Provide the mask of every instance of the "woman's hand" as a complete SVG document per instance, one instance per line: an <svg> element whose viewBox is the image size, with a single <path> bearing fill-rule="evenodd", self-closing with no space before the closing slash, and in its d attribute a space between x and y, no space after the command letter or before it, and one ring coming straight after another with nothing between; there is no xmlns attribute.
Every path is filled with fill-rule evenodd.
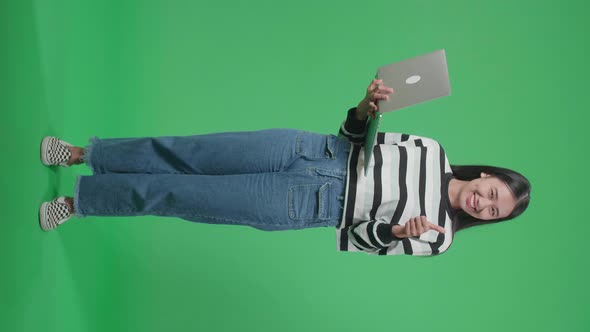
<svg viewBox="0 0 590 332"><path fill-rule="evenodd" d="M392 229L393 235L399 238L405 238L413 236L418 238L421 234L433 229L444 234L446 229L438 225L431 223L427 221L426 216L416 216L418 217L410 218L409 221L404 225L394 225Z"/></svg>
<svg viewBox="0 0 590 332"><path fill-rule="evenodd" d="M365 97L358 105L356 111L356 116L358 120L366 120L368 115L375 119L376 115L375 113L378 111L377 100L389 100L389 95L395 91L393 89L382 84L383 80L374 79L371 83L367 89L367 93Z"/></svg>

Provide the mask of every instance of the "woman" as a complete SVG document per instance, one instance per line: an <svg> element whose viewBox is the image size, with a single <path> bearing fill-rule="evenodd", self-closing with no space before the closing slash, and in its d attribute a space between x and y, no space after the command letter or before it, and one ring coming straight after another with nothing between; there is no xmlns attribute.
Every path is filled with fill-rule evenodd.
<svg viewBox="0 0 590 332"><path fill-rule="evenodd" d="M455 232L468 227L515 218L527 208L530 197L530 183L521 175L507 169L483 166L450 166L441 146L433 139L398 133L378 133L368 174L364 177L364 135L368 116L375 118L376 100L387 99L394 90L373 79L364 98L356 107L350 109L337 135L323 135L295 129L268 129L259 131L215 133L203 135L105 139L90 138L91 144L83 149L51 136L45 137L41 145L41 160L46 165L59 165L67 167L84 162L93 170L94 176L77 176L73 197L62 196L41 204L39 222L43 230L52 230L73 216L129 216L148 215L171 216L191 221L218 224L246 225L268 231L336 226L337 250L384 255L406 254L413 255L435 255L448 250Z"/></svg>

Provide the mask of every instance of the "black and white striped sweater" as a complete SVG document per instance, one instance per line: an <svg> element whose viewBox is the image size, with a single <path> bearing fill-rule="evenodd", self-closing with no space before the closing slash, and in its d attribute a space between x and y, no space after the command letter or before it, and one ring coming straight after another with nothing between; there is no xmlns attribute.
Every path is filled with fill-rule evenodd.
<svg viewBox="0 0 590 332"><path fill-rule="evenodd" d="M366 178L364 174L364 143L367 121L358 121L355 116L356 107L350 109L338 132L338 136L346 138L352 143L348 161L344 211L342 219L336 230L338 251L364 252L377 255L395 255L402 254L426 256L442 253L448 249L452 241L451 218L454 214L448 196L448 184L453 175L444 150L437 141L429 138L399 133L379 132L373 151L373 155ZM411 217L426 216L427 220L445 228L445 234L430 230L417 237L399 239L394 237L391 230L394 224L404 225Z"/></svg>

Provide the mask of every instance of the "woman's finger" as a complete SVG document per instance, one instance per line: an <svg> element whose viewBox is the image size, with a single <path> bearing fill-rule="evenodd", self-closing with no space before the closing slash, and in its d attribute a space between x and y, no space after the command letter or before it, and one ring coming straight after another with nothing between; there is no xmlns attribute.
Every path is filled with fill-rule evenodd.
<svg viewBox="0 0 590 332"><path fill-rule="evenodd" d="M416 221L416 226L417 236L422 235L420 234L424 233L425 229L424 224L423 226L422 218L421 218Z"/></svg>
<svg viewBox="0 0 590 332"><path fill-rule="evenodd" d="M385 94L374 93L372 94L371 95L371 100L376 100L380 99L387 100L389 99L389 96Z"/></svg>
<svg viewBox="0 0 590 332"><path fill-rule="evenodd" d="M439 233L443 233L443 234L445 233L445 229L442 226L431 223L430 222L430 227L428 228L433 229L439 232Z"/></svg>
<svg viewBox="0 0 590 332"><path fill-rule="evenodd" d="M394 92L394 89L383 85L380 85L378 91L383 93L387 93L389 94Z"/></svg>
<svg viewBox="0 0 590 332"><path fill-rule="evenodd" d="M425 230L425 231L430 229L430 227L431 223L429 222L428 221L426 216L420 216L420 222L423 227Z"/></svg>
<svg viewBox="0 0 590 332"><path fill-rule="evenodd" d="M416 236L416 226L415 219L412 219L410 222L411 235L414 236Z"/></svg>
<svg viewBox="0 0 590 332"><path fill-rule="evenodd" d="M369 92L372 92L378 84L382 82L382 80L380 80L374 79L369 86L368 89Z"/></svg>

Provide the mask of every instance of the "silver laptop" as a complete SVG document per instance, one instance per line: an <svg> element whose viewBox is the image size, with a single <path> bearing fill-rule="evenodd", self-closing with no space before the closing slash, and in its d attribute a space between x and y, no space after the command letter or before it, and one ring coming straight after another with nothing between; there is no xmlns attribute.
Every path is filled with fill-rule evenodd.
<svg viewBox="0 0 590 332"><path fill-rule="evenodd" d="M365 150L365 176L367 175L368 167L371 161L373 148L375 144L383 113L395 111L405 107L424 102L441 97L450 95L450 85L446 60L445 50L441 49L433 52L409 59L379 67L376 76L379 79L383 79L383 84L394 89L394 93L390 94L389 100L378 100L377 103L379 110L374 121L369 115L369 122L367 125L367 131L364 148Z"/></svg>

